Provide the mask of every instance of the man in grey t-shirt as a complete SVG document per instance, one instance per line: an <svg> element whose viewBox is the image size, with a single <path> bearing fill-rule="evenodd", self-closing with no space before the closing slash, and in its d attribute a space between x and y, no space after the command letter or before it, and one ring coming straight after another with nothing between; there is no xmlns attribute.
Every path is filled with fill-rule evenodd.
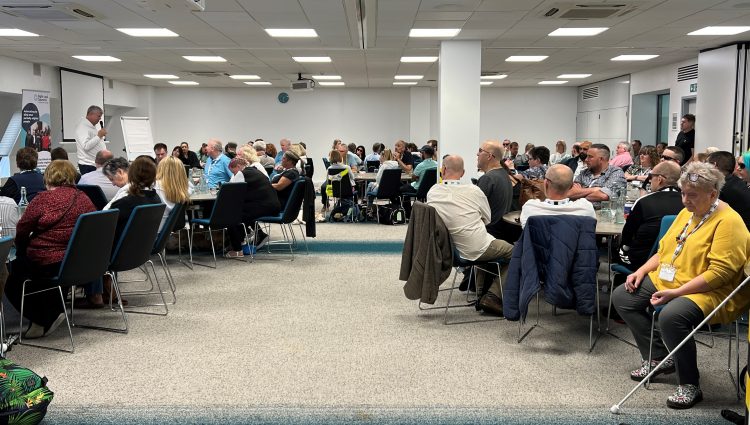
<svg viewBox="0 0 750 425"><path fill-rule="evenodd" d="M481 146L477 154L477 167L485 173L478 181L478 185L488 199L491 210L491 222L486 226L488 231L494 238L502 238L501 232L502 216L510 211L513 194L513 190L508 173L502 166L500 162L502 160L504 152L500 142L496 141L485 141Z"/></svg>

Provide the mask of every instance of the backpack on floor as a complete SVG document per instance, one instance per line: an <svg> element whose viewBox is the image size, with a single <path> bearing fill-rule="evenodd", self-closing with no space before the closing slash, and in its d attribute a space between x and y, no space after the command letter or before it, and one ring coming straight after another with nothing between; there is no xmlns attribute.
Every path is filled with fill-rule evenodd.
<svg viewBox="0 0 750 425"><path fill-rule="evenodd" d="M35 425L42 421L47 412L47 408L54 395L46 386L47 381L46 377L41 377L29 369L20 366L6 359L0 358L0 425L13 424Z"/></svg>
<svg viewBox="0 0 750 425"><path fill-rule="evenodd" d="M388 225L405 224L405 211L400 205L393 203L385 205L377 205L378 210L377 214L379 218L379 223Z"/></svg>

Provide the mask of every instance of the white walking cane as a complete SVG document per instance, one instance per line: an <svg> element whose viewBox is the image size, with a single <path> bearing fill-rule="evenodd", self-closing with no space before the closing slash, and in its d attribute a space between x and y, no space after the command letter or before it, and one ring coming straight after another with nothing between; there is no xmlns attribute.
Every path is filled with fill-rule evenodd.
<svg viewBox="0 0 750 425"><path fill-rule="evenodd" d="M750 276L744 280L711 312L707 315L701 323L694 328L692 332L685 337L655 368L652 368L651 372L638 383L620 402L610 407L610 412L613 414L619 414L621 407L640 387L644 385L661 366L668 360L701 328L709 322L709 321L726 303L750 281Z"/></svg>

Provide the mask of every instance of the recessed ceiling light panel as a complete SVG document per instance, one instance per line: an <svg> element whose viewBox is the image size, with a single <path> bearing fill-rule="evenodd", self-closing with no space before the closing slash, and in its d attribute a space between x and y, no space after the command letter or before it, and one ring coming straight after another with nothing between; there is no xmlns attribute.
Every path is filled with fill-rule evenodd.
<svg viewBox="0 0 750 425"><path fill-rule="evenodd" d="M281 29L275 28L277 29L264 29L271 37L284 38L311 38L318 37L317 32L313 29Z"/></svg>
<svg viewBox="0 0 750 425"><path fill-rule="evenodd" d="M480 85L483 86L488 86L493 84L495 82L491 81L480 81Z"/></svg>
<svg viewBox="0 0 750 425"><path fill-rule="evenodd" d="M610 28L604 27L600 27L596 28L559 28L552 32L547 35L549 36L592 36L597 35L609 29Z"/></svg>
<svg viewBox="0 0 750 425"><path fill-rule="evenodd" d="M688 35L709 35L713 36L734 35L749 31L750 31L750 26L708 26L698 30L694 31L687 34Z"/></svg>
<svg viewBox="0 0 750 425"><path fill-rule="evenodd" d="M657 57L660 55L620 55L615 57L611 58L612 61L643 61L652 59Z"/></svg>
<svg viewBox="0 0 750 425"><path fill-rule="evenodd" d="M454 37L460 33L461 29L451 28L441 28L437 29L411 29L408 37L424 37L445 38L449 38Z"/></svg>
<svg viewBox="0 0 750 425"><path fill-rule="evenodd" d="M155 79L178 79L179 77L175 75L167 74L144 74L145 77Z"/></svg>
<svg viewBox="0 0 750 425"><path fill-rule="evenodd" d="M243 84L254 86L269 86L273 84L271 82L263 81L247 81Z"/></svg>
<svg viewBox="0 0 750 425"><path fill-rule="evenodd" d="M71 57L81 60L93 62L121 62L121 59L114 57L110 56L94 55L75 55Z"/></svg>
<svg viewBox="0 0 750 425"><path fill-rule="evenodd" d="M226 62L226 59L220 56L183 56L186 60L194 62Z"/></svg>
<svg viewBox="0 0 750 425"><path fill-rule="evenodd" d="M556 78L565 79L578 79L587 78L591 76L593 74L561 74L556 77Z"/></svg>
<svg viewBox="0 0 750 425"><path fill-rule="evenodd" d="M521 55L517 55L515 56L511 56L505 59L506 62L540 62L548 58L548 56L540 56L542 55L536 56L531 55L527 56Z"/></svg>
<svg viewBox="0 0 750 425"><path fill-rule="evenodd" d="M8 28L0 28L0 36L5 37L38 37L39 35L37 34L18 29Z"/></svg>
<svg viewBox="0 0 750 425"><path fill-rule="evenodd" d="M305 57L301 57L297 56L299 57L292 57L292 58L295 62L302 63L329 63L331 62L331 58L327 56L317 56Z"/></svg>
<svg viewBox="0 0 750 425"><path fill-rule="evenodd" d="M194 81L167 81L171 84L175 85L194 86L199 85L199 83Z"/></svg>
<svg viewBox="0 0 750 425"><path fill-rule="evenodd" d="M506 78L509 75L505 74L495 74L493 75L484 75L480 77L480 79L485 80L497 80Z"/></svg>
<svg viewBox="0 0 750 425"><path fill-rule="evenodd" d="M337 81L323 81L316 83L321 86L345 86L345 82Z"/></svg>
<svg viewBox="0 0 750 425"><path fill-rule="evenodd" d="M392 84L395 86L411 86L419 84L415 81L401 81L399 82L393 82Z"/></svg>
<svg viewBox="0 0 750 425"><path fill-rule="evenodd" d="M179 35L168 29L164 28L117 28L117 30L128 35L136 37L178 37Z"/></svg>
<svg viewBox="0 0 750 425"><path fill-rule="evenodd" d="M342 77L338 75L312 75L312 78L318 80L341 80Z"/></svg>
<svg viewBox="0 0 750 425"><path fill-rule="evenodd" d="M229 77L233 79L240 80L259 80L261 76L255 75L230 75Z"/></svg>
<svg viewBox="0 0 750 425"><path fill-rule="evenodd" d="M569 81L561 80L553 80L549 81L541 81L537 84L542 85L559 85L567 83Z"/></svg>
<svg viewBox="0 0 750 425"><path fill-rule="evenodd" d="M424 76L422 75L396 75L395 74L394 79L399 80L420 80L424 78Z"/></svg>
<svg viewBox="0 0 750 425"><path fill-rule="evenodd" d="M404 63L430 63L435 62L439 59L438 58L437 56L403 56L405 57L401 57L400 61Z"/></svg>

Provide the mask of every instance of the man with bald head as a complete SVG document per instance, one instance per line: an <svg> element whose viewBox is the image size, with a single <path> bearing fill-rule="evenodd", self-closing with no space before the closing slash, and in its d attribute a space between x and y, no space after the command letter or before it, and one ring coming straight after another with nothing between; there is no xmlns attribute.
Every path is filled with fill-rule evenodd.
<svg viewBox="0 0 750 425"><path fill-rule="evenodd" d="M87 173L82 175L78 183L82 185L92 185L101 187L108 202L111 201L119 189L117 186L113 185L109 178L104 175L102 171L104 164L114 157L111 151L104 149L98 152L95 156L95 171Z"/></svg>
<svg viewBox="0 0 750 425"><path fill-rule="evenodd" d="M434 208L447 227L454 246L462 258L472 261L488 261L500 258L510 259L513 246L504 240L497 239L488 233L485 226L491 221L491 211L487 198L480 188L471 184L462 184L460 180L464 173L464 161L459 155L449 155L443 159L441 173L444 180L439 184L435 184L427 193L427 204ZM477 275L477 291L481 296L478 307L490 314L502 316L502 304L499 283L496 279L492 285L483 285L484 277L482 272Z"/></svg>
<svg viewBox="0 0 750 425"><path fill-rule="evenodd" d="M513 188L507 171L502 166L500 162L504 156L504 150L499 141L489 140L482 144L477 153L477 168L484 173L479 179L477 184L487 198L491 209L491 217L490 221L487 225L487 230L494 238L501 238L502 218L503 215L510 211L513 194Z"/></svg>
<svg viewBox="0 0 750 425"><path fill-rule="evenodd" d="M208 159L206 161L204 168L204 174L209 188L215 188L221 183L229 182L233 175L233 174L229 168L230 159L224 154L222 144L219 140L213 139L209 139L207 146Z"/></svg>
<svg viewBox="0 0 750 425"><path fill-rule="evenodd" d="M620 263L632 270L637 270L648 260L653 246L658 236L662 217L666 215L677 215L683 208L680 190L677 185L681 175L681 170L678 162L672 161L664 161L656 165L652 170L650 175L651 183L651 193L639 198L633 206L626 220L622 234L620 252Z"/></svg>
<svg viewBox="0 0 750 425"><path fill-rule="evenodd" d="M568 166L561 164L555 164L548 169L545 175L544 185L546 197L544 201L536 199L532 199L526 202L523 206L520 218L521 226L524 227L527 221L530 216L546 215L567 215L586 216L596 219L596 214L592 203L584 198L574 200L570 200L567 195L573 185L573 172Z"/></svg>

